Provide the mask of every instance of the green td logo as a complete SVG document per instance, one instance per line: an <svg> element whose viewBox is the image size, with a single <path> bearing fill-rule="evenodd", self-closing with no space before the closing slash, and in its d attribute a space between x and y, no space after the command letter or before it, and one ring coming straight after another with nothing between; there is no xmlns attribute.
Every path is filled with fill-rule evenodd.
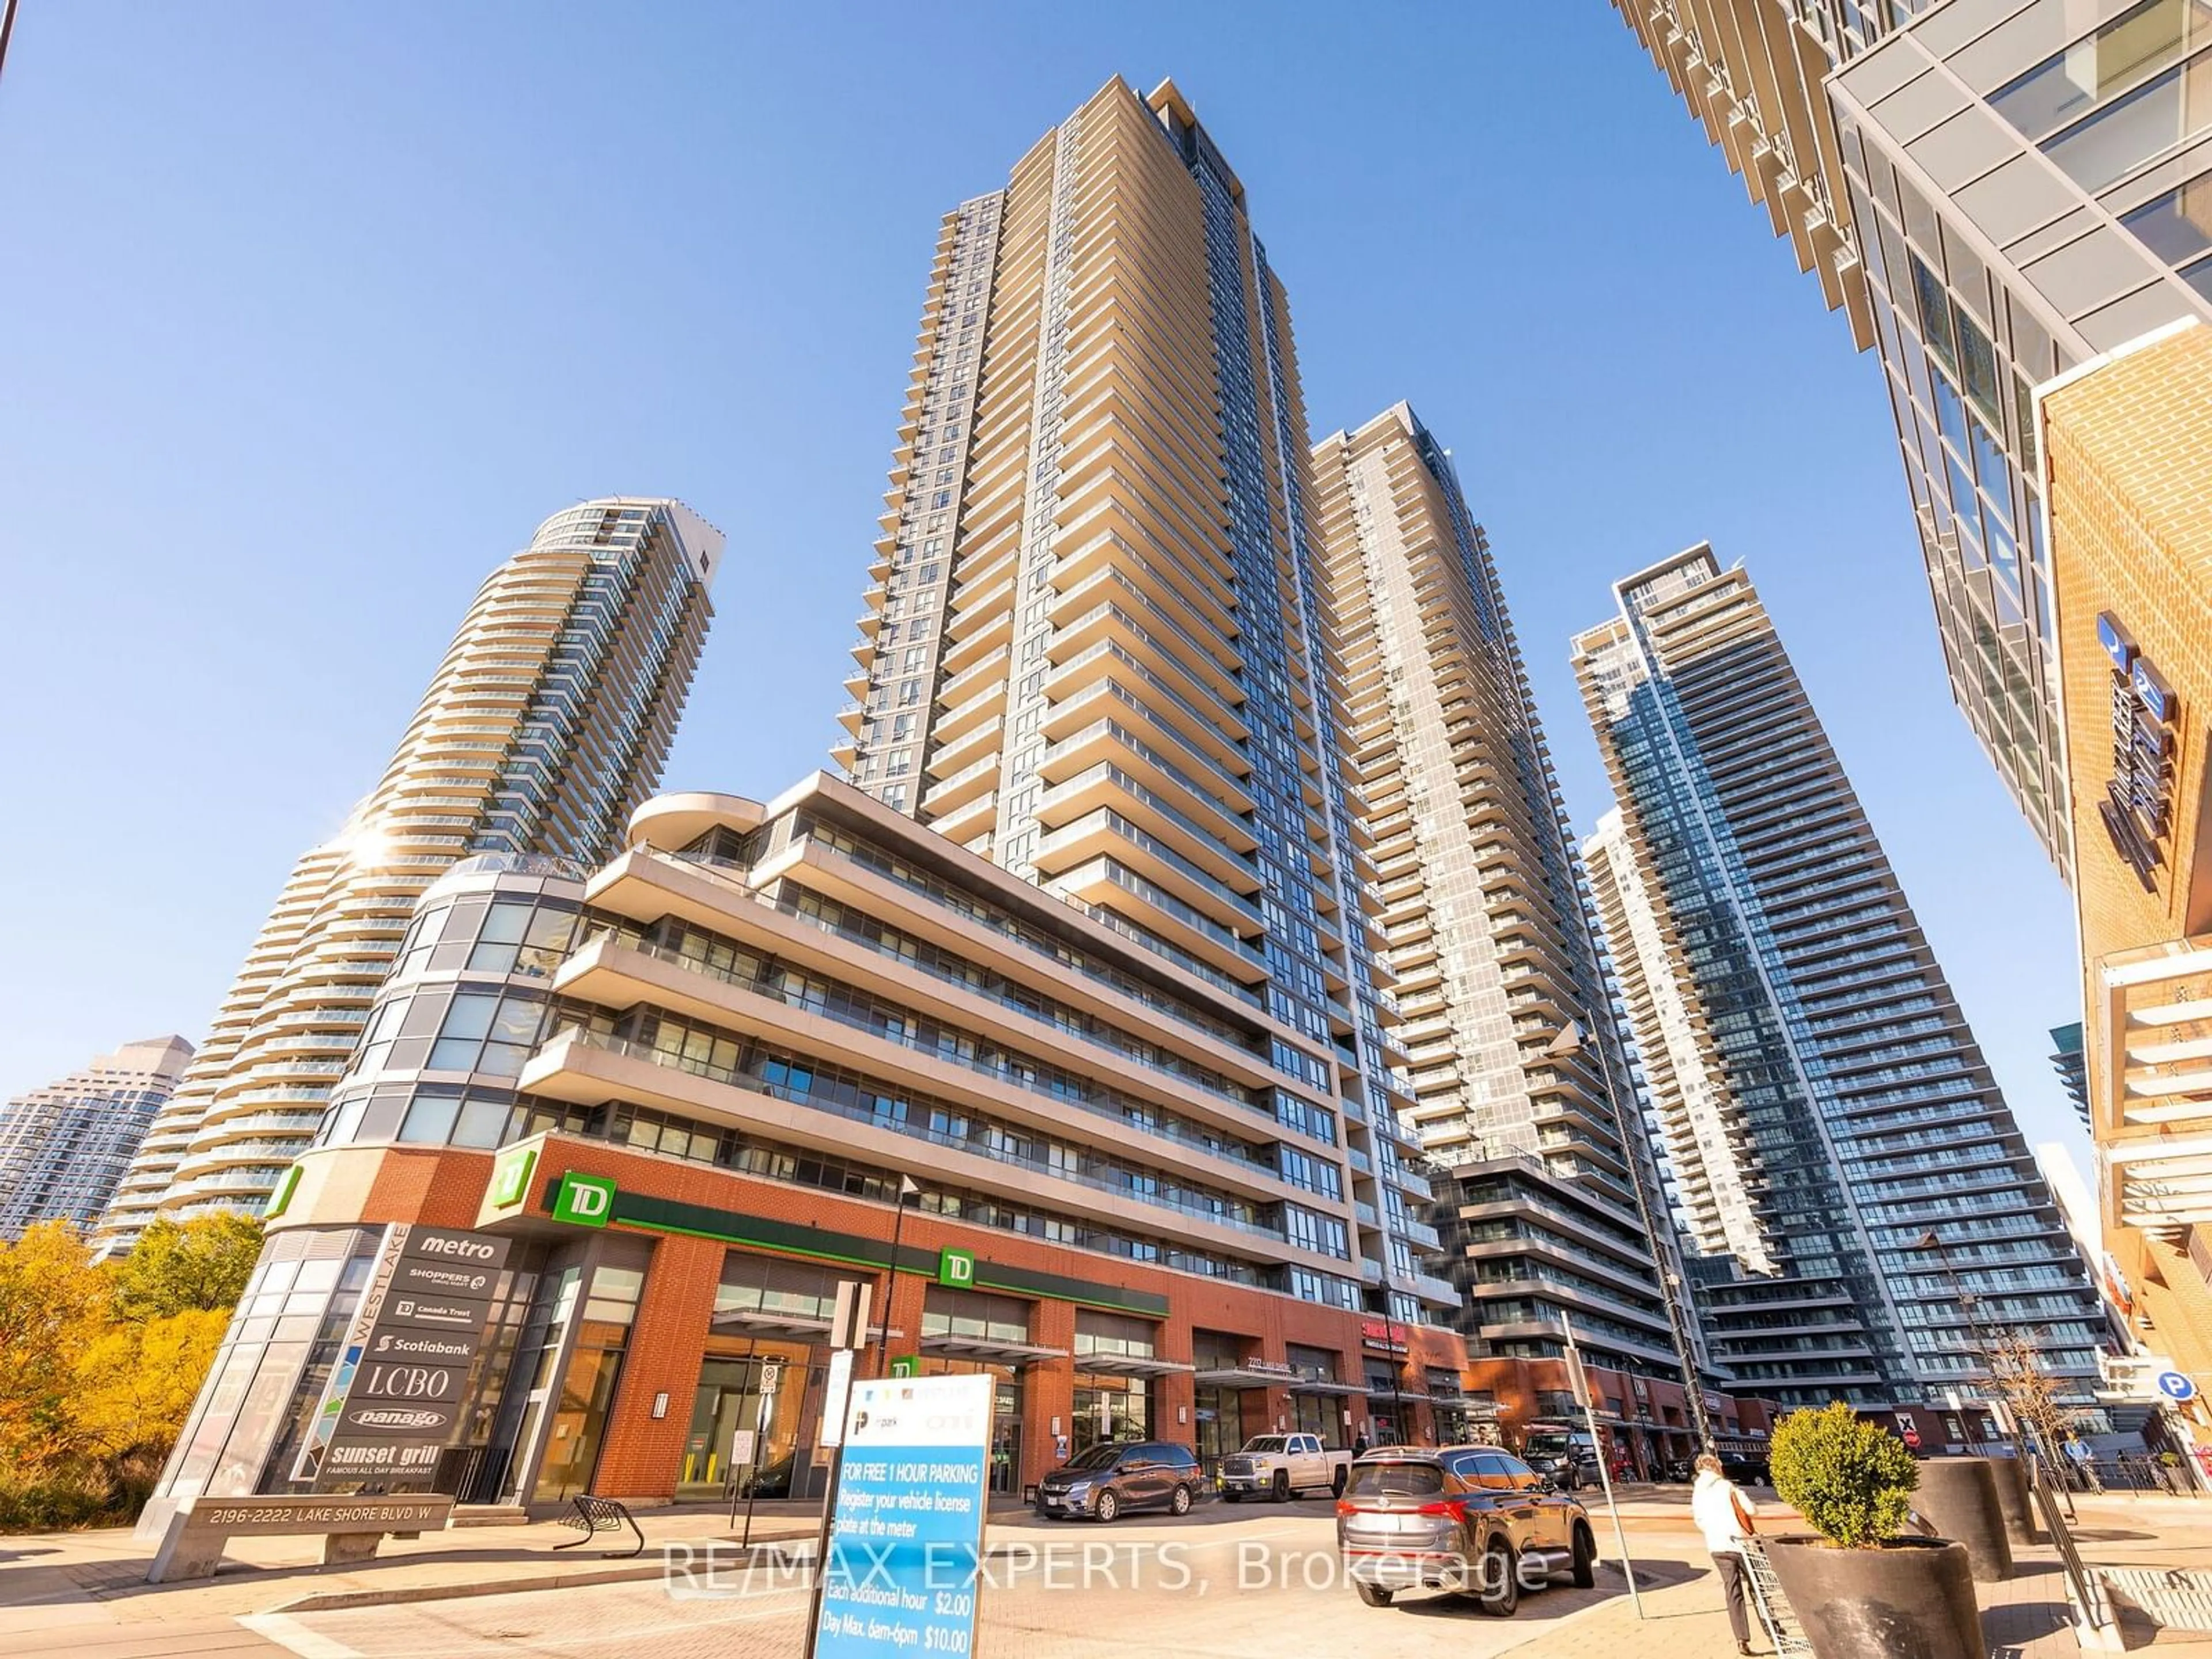
<svg viewBox="0 0 2212 1659"><path fill-rule="evenodd" d="M890 1376L896 1378L906 1378L915 1377L920 1375L920 1359L918 1355L901 1355L892 1357L890 1364Z"/></svg>
<svg viewBox="0 0 2212 1659"><path fill-rule="evenodd" d="M975 1282L975 1258L972 1252L946 1247L940 1251L937 1282L944 1286L970 1287Z"/></svg>
<svg viewBox="0 0 2212 1659"><path fill-rule="evenodd" d="M494 1166L489 1201L491 1207L500 1209L509 1208L521 1202L526 1194L540 1148L535 1145L521 1145L501 1153Z"/></svg>
<svg viewBox="0 0 2212 1659"><path fill-rule="evenodd" d="M617 1188L614 1180L573 1171L563 1174L556 1194L552 1214L555 1220L590 1227L605 1227L611 1218L611 1204Z"/></svg>
<svg viewBox="0 0 2212 1659"><path fill-rule="evenodd" d="M264 1221L282 1216L294 1195L301 1175L301 1164L295 1163L287 1167L280 1177L262 1218Z"/></svg>

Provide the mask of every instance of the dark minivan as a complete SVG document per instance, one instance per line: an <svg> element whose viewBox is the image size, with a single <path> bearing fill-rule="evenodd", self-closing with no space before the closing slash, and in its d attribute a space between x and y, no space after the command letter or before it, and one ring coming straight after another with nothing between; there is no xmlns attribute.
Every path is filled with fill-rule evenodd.
<svg viewBox="0 0 2212 1659"><path fill-rule="evenodd" d="M1046 1517L1086 1516L1107 1523L1126 1510L1150 1506L1163 1508L1177 1516L1188 1513L1202 1485L1201 1468L1191 1449L1171 1443L1147 1441L1096 1444L1045 1476L1039 1485L1036 1504L1039 1513Z"/></svg>

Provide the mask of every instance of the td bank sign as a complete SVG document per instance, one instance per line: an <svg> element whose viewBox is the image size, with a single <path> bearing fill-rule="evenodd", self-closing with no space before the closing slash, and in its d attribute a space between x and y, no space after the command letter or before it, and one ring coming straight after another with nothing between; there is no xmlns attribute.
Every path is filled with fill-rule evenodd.
<svg viewBox="0 0 2212 1659"><path fill-rule="evenodd" d="M551 1214L554 1220L591 1227L605 1227L611 1218L617 1184L613 1179L573 1171L563 1174L556 1190Z"/></svg>

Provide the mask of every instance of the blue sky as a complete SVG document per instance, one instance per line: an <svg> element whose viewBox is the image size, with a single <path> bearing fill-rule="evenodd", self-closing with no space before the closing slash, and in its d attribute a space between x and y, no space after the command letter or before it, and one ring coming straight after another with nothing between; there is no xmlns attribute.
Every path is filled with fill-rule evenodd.
<svg viewBox="0 0 2212 1659"><path fill-rule="evenodd" d="M1701 538L1750 565L2031 1139L2073 1132L2044 1057L2046 1026L2077 1017L2067 898L1948 700L1880 379L1603 0L1422 7L377 4L108 7L29 2L19 19L0 100L0 545L10 603L0 613L0 853L12 939L0 962L0 1096L38 1083L123 1040L174 1029L197 1039L295 855L330 832L375 778L477 583L549 513L600 493L678 494L730 533L722 602L668 775L671 784L770 792L825 760L939 215L999 185L1027 145L1115 72L1145 88L1172 74L1233 161L1292 302L1309 410L1319 436L1407 397L1448 445L1496 550L1577 827L1587 831L1609 797L1566 665L1566 636L1605 615L1612 579Z"/></svg>

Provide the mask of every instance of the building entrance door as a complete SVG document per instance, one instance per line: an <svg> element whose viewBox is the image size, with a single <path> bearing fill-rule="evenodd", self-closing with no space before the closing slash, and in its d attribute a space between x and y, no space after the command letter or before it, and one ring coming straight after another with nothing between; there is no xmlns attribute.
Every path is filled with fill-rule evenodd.
<svg viewBox="0 0 2212 1659"><path fill-rule="evenodd" d="M769 1498L793 1496L793 1474L799 1444L801 1409L811 1351L805 1345L763 1340L751 1345L753 1352L733 1358L711 1354L703 1361L677 1484L678 1498L714 1499L735 1489ZM736 1436L744 1430L754 1435L752 1459L742 1467L732 1467Z"/></svg>

